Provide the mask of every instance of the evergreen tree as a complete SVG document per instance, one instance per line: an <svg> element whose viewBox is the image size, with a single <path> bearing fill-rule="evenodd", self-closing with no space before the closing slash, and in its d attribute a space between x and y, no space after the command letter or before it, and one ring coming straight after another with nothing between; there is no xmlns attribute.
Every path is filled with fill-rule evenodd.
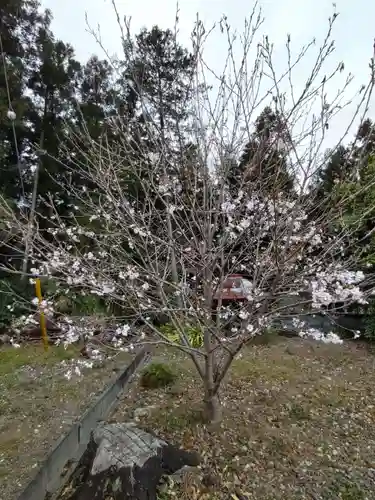
<svg viewBox="0 0 375 500"><path fill-rule="evenodd" d="M25 92L26 82L28 77L30 63L33 57L32 48L35 38L35 27L40 23L41 17L38 10L39 3L35 0L0 0L0 47L1 51L0 64L0 191L11 198L20 200L25 195L24 180L24 169L28 159L25 153L29 149L32 132L30 120L34 105L33 100Z"/></svg>
<svg viewBox="0 0 375 500"><path fill-rule="evenodd" d="M34 126L34 153L30 157L31 166L33 171L30 180L33 186L44 199L52 197L52 199L63 191L61 186L65 181L65 171L63 166L66 160L60 143L64 140L64 130L68 127L72 114L72 106L80 76L80 65L74 58L74 48L55 39L50 29L50 15L46 12L42 24L39 28L35 46L35 60L28 83L28 88L33 92L36 104L33 118Z"/></svg>
<svg viewBox="0 0 375 500"><path fill-rule="evenodd" d="M317 198L321 200L330 195L336 184L344 181L353 170L354 165L353 160L350 156L348 148L343 145L340 145L335 152L327 151L326 156L329 160L326 164L324 162L322 167L317 173L315 182L317 183Z"/></svg>
<svg viewBox="0 0 375 500"><path fill-rule="evenodd" d="M176 134L180 134L179 125L189 114L189 103L192 96L192 88L191 84L195 69L193 55L177 43L173 32L169 30L163 30L155 25L151 30L143 29L136 37L133 49L133 59L129 66L125 69L124 78L131 83L130 87L136 91L147 109L140 110L146 120L155 118L162 136L173 129ZM130 91L129 99L135 101L136 97Z"/></svg>
<svg viewBox="0 0 375 500"><path fill-rule="evenodd" d="M358 148L364 155L368 160L368 156L373 154L375 151L375 124L372 120L368 118L359 126L357 133L357 138L360 143Z"/></svg>
<svg viewBox="0 0 375 500"><path fill-rule="evenodd" d="M108 61L103 60L99 60L97 56L92 56L83 68L82 75L82 80L79 86L79 108L77 117L81 125L83 124L92 139L98 139L102 133L106 123L106 118L116 115L116 108L119 104L117 98L117 93L114 85L113 70Z"/></svg>
<svg viewBox="0 0 375 500"><path fill-rule="evenodd" d="M356 134L356 139L353 144L346 146L341 143L335 151L327 150L325 156L329 160L323 163L315 176L312 190L315 194L318 202L325 200L325 206L333 201L329 198L333 192L337 192L336 187L348 182L350 183L357 182L366 174L369 162L375 151L375 126L371 119L366 119L359 127Z"/></svg>
<svg viewBox="0 0 375 500"><path fill-rule="evenodd" d="M281 191L292 191L294 182L293 175L288 171L287 158L283 147L284 129L282 120L279 113L272 111L271 107L266 107L255 121L255 129L249 141L246 145L238 165L231 161L229 168L230 173L229 178L232 190L241 189L250 190L255 189L259 191L259 187L264 194L277 193Z"/></svg>

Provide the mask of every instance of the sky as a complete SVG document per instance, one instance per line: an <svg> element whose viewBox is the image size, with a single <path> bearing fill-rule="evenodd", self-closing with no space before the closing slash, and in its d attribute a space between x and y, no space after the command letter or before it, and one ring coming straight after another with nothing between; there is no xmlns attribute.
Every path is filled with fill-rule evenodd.
<svg viewBox="0 0 375 500"><path fill-rule="evenodd" d="M369 61L373 53L373 43L375 36L375 3L368 0L336 0L335 7L340 16L336 20L333 36L337 48L327 64L327 69L332 68L341 60L345 62L345 71L328 87L328 96L333 95L343 82L348 72L352 73L355 77L346 97L354 95L361 85L369 81ZM86 21L96 30L100 27L101 41L109 54L121 54L120 33L110 0L41 0L42 6L51 10L53 15L52 29L57 37L72 44L75 49L77 58L83 62L95 53L102 57L106 56L89 31ZM285 43L287 34L290 34L295 53L315 37L319 46L327 31L328 17L334 12L334 5L328 0L260 0L259 5L265 20L256 36L260 41L263 35L268 35L270 42L274 43L275 65L278 71L282 71L286 66L286 56ZM255 2L247 0L179 0L179 42L188 46L197 13L206 26L211 26L225 14L231 27L241 33L244 25L244 20L252 11ZM156 24L163 28L173 28L176 12L176 0L116 0L120 16L126 15L132 18L132 32L136 33L143 27L150 27ZM217 28L210 37L205 54L205 58L210 67L219 71L222 66L227 48L225 40ZM354 110L353 104L341 112L334 121L335 126L331 128L329 139L332 143L339 139L345 130ZM302 89L316 56L316 47L296 70L294 76L296 88ZM370 115L375 118L375 96L371 100Z"/></svg>

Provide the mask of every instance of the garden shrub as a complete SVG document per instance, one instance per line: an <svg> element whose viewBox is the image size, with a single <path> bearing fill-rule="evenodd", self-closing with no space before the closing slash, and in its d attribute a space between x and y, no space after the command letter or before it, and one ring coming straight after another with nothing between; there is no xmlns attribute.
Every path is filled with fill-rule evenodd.
<svg viewBox="0 0 375 500"><path fill-rule="evenodd" d="M367 313L365 321L365 329L364 336L367 340L371 342L375 342L375 302L372 301L369 306L367 312L366 310Z"/></svg>
<svg viewBox="0 0 375 500"><path fill-rule="evenodd" d="M173 370L167 365L163 363L156 363L156 362L148 365L142 372L140 382L141 387L149 389L154 389L168 386L173 384L176 380L177 376Z"/></svg>
<svg viewBox="0 0 375 500"><path fill-rule="evenodd" d="M76 293L62 294L56 297L54 304L56 312L76 316L106 316L110 315L110 305L105 303L105 301L100 297L90 294L85 294L78 292L74 292Z"/></svg>
<svg viewBox="0 0 375 500"><path fill-rule="evenodd" d="M108 305L106 305L104 300L100 297L90 294L82 295L84 294L76 294L72 299L73 304L72 311L73 315L108 315L109 311Z"/></svg>
<svg viewBox="0 0 375 500"><path fill-rule="evenodd" d="M183 327L185 333L190 343L191 347L195 348L199 348L203 346L203 342L204 338L202 328L198 325L185 324ZM181 340L179 331L178 331L171 322L160 327L160 332L164 335L172 342L180 344Z"/></svg>
<svg viewBox="0 0 375 500"><path fill-rule="evenodd" d="M20 316L26 312L29 312L31 300L33 296L31 286L26 286L21 282L18 276L15 277L5 278L0 278L0 330L9 326L12 322L14 318Z"/></svg>

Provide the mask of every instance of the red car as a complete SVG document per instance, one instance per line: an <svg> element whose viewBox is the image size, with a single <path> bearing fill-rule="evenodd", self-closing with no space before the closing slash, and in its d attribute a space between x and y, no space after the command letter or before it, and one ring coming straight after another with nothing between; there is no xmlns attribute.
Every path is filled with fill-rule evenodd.
<svg viewBox="0 0 375 500"><path fill-rule="evenodd" d="M216 306L221 296L222 305L228 305L228 303L238 302L242 302L246 300L252 288L252 284L251 281L242 275L238 274L230 274L227 278L220 289L215 292L214 300Z"/></svg>

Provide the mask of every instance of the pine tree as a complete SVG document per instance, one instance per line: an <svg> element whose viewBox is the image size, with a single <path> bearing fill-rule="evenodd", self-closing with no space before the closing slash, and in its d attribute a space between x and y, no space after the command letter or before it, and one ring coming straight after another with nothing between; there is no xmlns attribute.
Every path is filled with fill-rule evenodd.
<svg viewBox="0 0 375 500"><path fill-rule="evenodd" d="M283 123L279 113L272 111L271 107L266 107L255 121L255 129L250 139L246 145L238 165L232 161L230 167L230 174L231 188L234 190L242 188L247 190L256 189L261 186L265 194L277 193L281 191L290 191L293 189L294 181L292 173L288 171L287 159L283 147L284 132L283 127Z"/></svg>
<svg viewBox="0 0 375 500"><path fill-rule="evenodd" d="M373 154L375 151L375 124L372 120L368 118L359 126L357 133L357 138L360 142L358 149L362 150L363 154L364 152L366 156Z"/></svg>
<svg viewBox="0 0 375 500"><path fill-rule="evenodd" d="M33 111L34 104L30 96L25 94L25 88L32 56L32 47L35 37L35 27L42 20L38 10L39 2L32 0L0 0L0 47L1 51L0 64L0 191L12 199L20 200L25 197L24 178L24 171L27 161L26 151L30 148L30 140L32 133L30 125L30 116Z"/></svg>
<svg viewBox="0 0 375 500"><path fill-rule="evenodd" d="M92 56L83 68L82 75L82 80L79 86L79 100L78 121L85 126L90 136L94 139L98 139L106 127L106 119L116 115L116 109L119 105L113 74L113 69L107 60L101 60L96 56Z"/></svg>
<svg viewBox="0 0 375 500"><path fill-rule="evenodd" d="M348 148L343 145L340 145L335 152L329 151L326 152L326 158L330 158L328 162L323 164L322 168L317 173L315 181L317 185L317 198L320 200L330 195L334 189L336 184L344 181L353 170L354 165L353 160L350 156Z"/></svg>
<svg viewBox="0 0 375 500"><path fill-rule="evenodd" d="M192 79L195 71L194 58L185 48L176 43L175 36L171 30L163 30L155 25L151 30L143 29L136 37L133 49L134 53L132 63L125 69L124 78L133 83L131 87L135 89L146 106L145 115L146 120L151 117L156 119L162 136L172 128L176 134L180 133L178 125L189 115L189 103L192 96Z"/></svg>
<svg viewBox="0 0 375 500"><path fill-rule="evenodd" d="M50 28L51 17L47 11L38 32L34 48L35 57L31 74L28 83L28 88L34 93L36 104L33 120L34 126L34 153L29 156L32 169L30 177L31 191L37 190L39 201L60 196L63 190L61 185L66 181L66 173L63 166L66 160L60 143L64 140L64 131L68 126L73 114L75 93L80 77L81 66L74 58L74 51L72 47L59 40L55 40ZM55 207L60 207L61 212L69 201L65 198L65 203L56 204ZM47 215L51 216L52 212L48 210Z"/></svg>

